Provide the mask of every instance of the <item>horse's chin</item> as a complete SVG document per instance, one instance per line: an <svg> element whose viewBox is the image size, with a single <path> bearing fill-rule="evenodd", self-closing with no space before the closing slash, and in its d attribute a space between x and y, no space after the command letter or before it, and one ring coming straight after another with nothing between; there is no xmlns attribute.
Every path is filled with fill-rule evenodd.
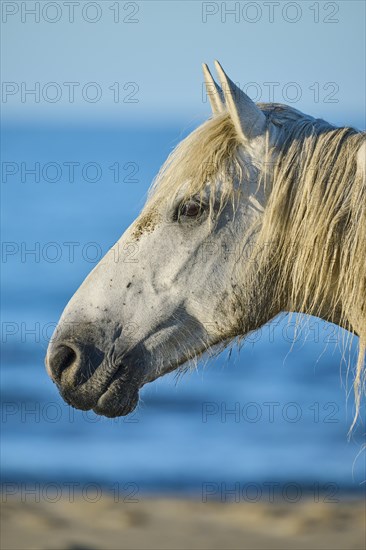
<svg viewBox="0 0 366 550"><path fill-rule="evenodd" d="M96 406L92 408L96 414L110 418L113 418L122 416L126 416L134 411L138 405L139 397L139 390L135 389L127 395L122 396L115 392L111 386L98 400Z"/></svg>

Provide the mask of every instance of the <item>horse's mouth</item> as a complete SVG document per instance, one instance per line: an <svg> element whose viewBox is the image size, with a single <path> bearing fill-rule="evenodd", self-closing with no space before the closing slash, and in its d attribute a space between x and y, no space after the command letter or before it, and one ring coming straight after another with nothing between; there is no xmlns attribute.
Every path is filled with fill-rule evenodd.
<svg viewBox="0 0 366 550"><path fill-rule="evenodd" d="M75 408L83 410L93 410L96 414L111 418L128 415L133 412L137 405L139 400L139 389L143 385L143 381L127 374L125 365L121 365L112 376L106 376L106 374L97 372L85 383L73 389L69 387L58 384L60 392L63 398L67 403ZM97 370L103 371L103 365Z"/></svg>

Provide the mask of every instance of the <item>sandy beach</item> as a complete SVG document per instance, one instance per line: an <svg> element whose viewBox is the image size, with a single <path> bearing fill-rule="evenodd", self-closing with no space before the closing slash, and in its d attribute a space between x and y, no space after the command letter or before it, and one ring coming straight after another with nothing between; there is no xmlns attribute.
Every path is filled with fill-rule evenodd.
<svg viewBox="0 0 366 550"><path fill-rule="evenodd" d="M229 503L205 502L167 498L139 498L138 502L114 502L113 497L104 497L97 502L87 502L80 496L76 496L73 503L64 498L54 503L24 501L8 497L3 500L1 508L1 550L18 549L56 550L153 549L240 549L282 550L311 549L354 550L363 549L366 543L365 526L365 503L358 500L344 500L338 503L315 502L309 499L294 504L233 502Z"/></svg>

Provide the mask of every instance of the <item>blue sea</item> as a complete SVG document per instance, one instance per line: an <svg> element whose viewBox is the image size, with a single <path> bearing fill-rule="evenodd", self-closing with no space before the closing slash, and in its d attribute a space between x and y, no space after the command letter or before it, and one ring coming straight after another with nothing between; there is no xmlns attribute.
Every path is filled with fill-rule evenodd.
<svg viewBox="0 0 366 550"><path fill-rule="evenodd" d="M307 328L295 329L295 318L281 317L254 334L241 346L210 360L191 373L178 378L173 373L143 388L140 405L132 416L112 420L72 409L64 404L45 371L44 360L48 339L66 303L98 260L118 238L142 208L148 187L166 156L188 131L177 124L161 128L122 128L86 126L52 126L34 124L5 126L2 148L2 346L1 373L2 419L2 483L94 482L111 487L115 484L136 484L141 492L160 494L200 494L204 485L232 487L236 484L297 484L305 491L315 486L324 492L360 494L365 486L365 424L360 420L349 441L346 436L353 417L352 373L347 379L347 353L343 361L345 332L314 318L307 319ZM356 359L356 338L351 351L351 364Z"/></svg>

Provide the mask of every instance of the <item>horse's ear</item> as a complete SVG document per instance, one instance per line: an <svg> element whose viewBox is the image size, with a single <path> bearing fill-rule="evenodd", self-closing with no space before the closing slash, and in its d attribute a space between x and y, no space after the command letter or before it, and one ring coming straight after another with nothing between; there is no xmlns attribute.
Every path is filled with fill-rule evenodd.
<svg viewBox="0 0 366 550"><path fill-rule="evenodd" d="M218 61L214 61L224 95L226 106L239 135L245 139L251 139L264 134L266 126L266 118L264 114L248 96L237 86L236 86L226 74Z"/></svg>
<svg viewBox="0 0 366 550"><path fill-rule="evenodd" d="M223 112L225 108L222 90L220 88L216 83L213 78L211 73L207 65L203 64L202 66L206 88L207 95L214 115Z"/></svg>

